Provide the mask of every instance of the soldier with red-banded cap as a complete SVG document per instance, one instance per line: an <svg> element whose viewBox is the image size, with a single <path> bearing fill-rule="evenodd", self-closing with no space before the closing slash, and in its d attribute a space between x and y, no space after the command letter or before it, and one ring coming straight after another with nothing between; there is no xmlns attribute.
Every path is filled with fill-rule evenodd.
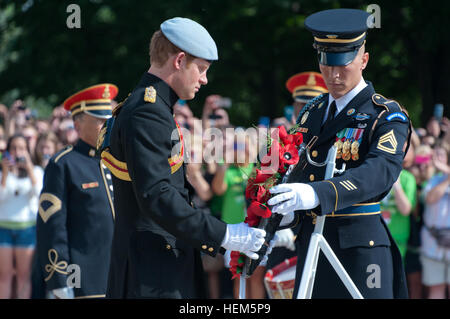
<svg viewBox="0 0 450 319"><path fill-rule="evenodd" d="M320 95L328 92L326 85L323 78L321 74L316 72L311 71L307 71L293 75L286 81L286 88L291 92L294 103L293 102L295 119L297 118L302 108L311 100L316 97Z"/></svg>
<svg viewBox="0 0 450 319"><path fill-rule="evenodd" d="M100 157L96 155L96 143L99 132L104 123L112 114L111 100L118 94L118 88L112 84L98 84L85 89L66 99L63 107L71 113L79 138L75 145L67 147L53 156L45 170L44 183L39 202L39 215L37 219L37 250L39 267L44 279L48 298L105 298L114 220L112 177L109 171L100 161Z"/></svg>

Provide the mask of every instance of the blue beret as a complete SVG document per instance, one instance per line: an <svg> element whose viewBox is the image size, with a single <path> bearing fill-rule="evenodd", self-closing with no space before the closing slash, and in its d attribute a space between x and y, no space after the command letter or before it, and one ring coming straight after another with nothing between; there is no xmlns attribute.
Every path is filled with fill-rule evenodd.
<svg viewBox="0 0 450 319"><path fill-rule="evenodd" d="M193 56L204 59L209 61L218 60L218 51L214 41L208 32L203 26L196 22L187 18L176 17L163 22L160 26L162 32L170 42L182 50L185 51Z"/></svg>

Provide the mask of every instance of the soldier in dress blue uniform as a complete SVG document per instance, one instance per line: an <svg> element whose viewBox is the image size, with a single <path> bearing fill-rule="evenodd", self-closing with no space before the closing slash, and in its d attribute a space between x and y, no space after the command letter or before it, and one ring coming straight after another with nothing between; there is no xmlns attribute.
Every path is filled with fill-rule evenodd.
<svg viewBox="0 0 450 319"><path fill-rule="evenodd" d="M116 218L107 295L112 298L193 298L204 297L202 280L203 276L200 256L200 252L214 256L223 249L242 251L251 258L259 258L256 253L264 242L265 231L248 227L245 223L228 225L204 211L193 207L191 200L190 186L186 178L183 137L180 128L173 118L173 107L178 99L192 100L200 87L207 84L206 74L211 62L218 59L217 46L205 28L196 22L185 18L173 18L162 23L159 30L154 33L150 45L150 69L145 72L137 86L125 101L117 106L99 139L102 160L112 172L115 195Z"/></svg>
<svg viewBox="0 0 450 319"><path fill-rule="evenodd" d="M399 175L405 151L409 144L410 122L405 110L396 102L376 93L372 84L362 78L362 73L370 59L365 49L368 13L360 10L346 9L334 9L316 13L305 19L305 26L314 36L314 48L318 51L319 66L329 91L307 104L300 114L297 122L302 129L305 143L310 143L311 158L316 162L323 162L333 144L338 148L337 167L346 164L346 171L328 180L324 180L325 168L308 164L302 167L296 167L287 183L273 188L271 192L276 195L268 203L274 206L273 212L284 214L282 225L294 220L293 225L301 219L301 226L297 239L298 258L295 297L299 286L310 238L313 231L316 215L327 215L323 234L364 298L407 298L407 292L403 267L399 251L380 213L379 202L389 191ZM319 258L312 298L350 298L351 296L322 253Z"/></svg>
<svg viewBox="0 0 450 319"><path fill-rule="evenodd" d="M80 138L74 146L69 146L53 156L45 170L44 183L39 202L39 214L37 218L37 250L40 268L44 278L49 298L102 298L106 295L107 279L114 222L113 194L112 177L109 171L100 161L100 157L96 155L96 143L99 132L103 124L112 114L111 100L117 95L118 89L114 84L100 84L88 88L73 95L64 101L64 108L71 111L76 129Z"/></svg>

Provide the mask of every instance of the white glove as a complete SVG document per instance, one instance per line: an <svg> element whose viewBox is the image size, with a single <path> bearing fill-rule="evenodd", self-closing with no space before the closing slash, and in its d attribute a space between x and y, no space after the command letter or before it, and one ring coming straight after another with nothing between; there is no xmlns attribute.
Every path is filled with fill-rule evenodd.
<svg viewBox="0 0 450 319"><path fill-rule="evenodd" d="M280 194L273 197L268 201L268 205L275 206L272 208L272 212L277 213L284 215L290 212L297 210L305 210L312 209L316 207L320 204L319 199L315 191L310 185L302 183L287 183L274 186L269 190L271 194Z"/></svg>
<svg viewBox="0 0 450 319"><path fill-rule="evenodd" d="M74 292L73 288L69 287L63 287L65 288L60 288L52 290L47 293L47 299L74 299Z"/></svg>
<svg viewBox="0 0 450 319"><path fill-rule="evenodd" d="M293 251L295 250L295 243L294 245L295 238L293 233L291 229L287 228L287 229L280 230L276 232L277 240L274 247L285 247L290 250Z"/></svg>
<svg viewBox="0 0 450 319"><path fill-rule="evenodd" d="M258 254L255 253L260 249L264 242L264 237L266 236L266 232L261 229L250 227L246 224L242 222L238 224L228 224L227 226L226 233L221 245L223 247L227 250L234 251L239 251L243 253L252 259L258 259Z"/></svg>
<svg viewBox="0 0 450 319"><path fill-rule="evenodd" d="M293 212L286 213L283 217L281 221L279 226L282 227L286 226L290 224L294 221L295 215L296 214L292 211Z"/></svg>

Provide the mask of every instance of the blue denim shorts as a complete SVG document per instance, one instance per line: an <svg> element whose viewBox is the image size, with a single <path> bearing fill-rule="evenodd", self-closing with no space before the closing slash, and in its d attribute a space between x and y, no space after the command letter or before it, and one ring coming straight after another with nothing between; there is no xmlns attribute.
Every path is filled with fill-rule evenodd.
<svg viewBox="0 0 450 319"><path fill-rule="evenodd" d="M22 229L11 229L0 227L0 247L25 248L34 248L36 243L36 226L33 226Z"/></svg>

